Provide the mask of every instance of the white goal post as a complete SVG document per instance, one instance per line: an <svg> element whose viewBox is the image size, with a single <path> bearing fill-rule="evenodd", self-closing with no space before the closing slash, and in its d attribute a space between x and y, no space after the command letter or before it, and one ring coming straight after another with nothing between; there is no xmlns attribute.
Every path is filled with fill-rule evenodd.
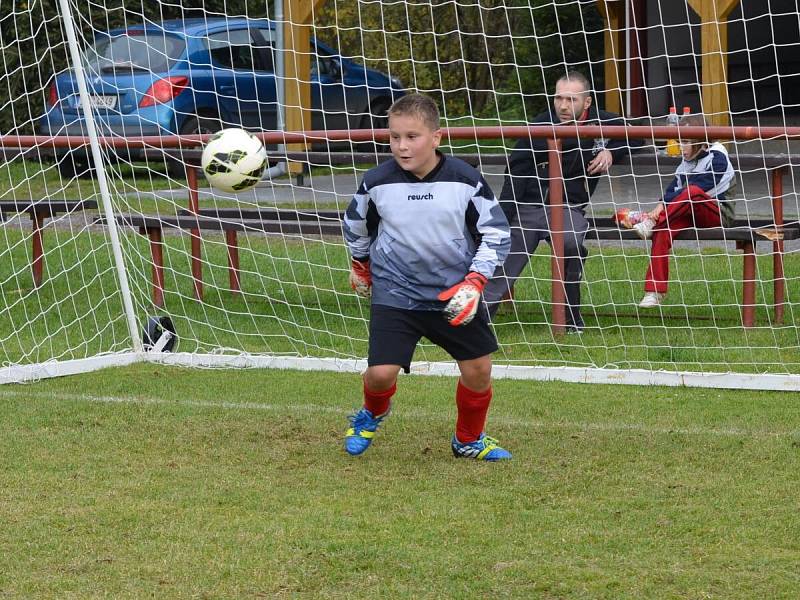
<svg viewBox="0 0 800 600"><path fill-rule="evenodd" d="M341 233L341 216L365 172L388 156L386 111L394 99L414 91L436 99L446 133L441 150L475 164L497 195L562 179L596 185L585 212L590 228L579 286L585 327L580 335L566 335L562 272L548 245L540 243L493 322L501 349L495 354L496 377L563 381L800 390L800 206L797 179L800 98L796 3L785 1L614 2L577 0L364 0L186 1L178 4L112 0L91 3L18 3L0 22L4 60L0 84L0 383L24 381L143 361L203 367L284 368L359 371L365 367L369 306L348 288L348 257ZM671 249L669 291L659 307L639 308L651 247L610 223L617 209L651 210L663 195L680 160L672 154L676 128L666 126L670 108L704 116L708 126L680 128L683 138L722 142L736 170L736 184L727 194L736 204L736 225L712 232L691 226ZM202 141L224 126L244 127L266 141L271 167L256 188L235 195L210 189L198 167ZM516 140L560 140L577 136L598 147L620 138L631 154L597 179L571 170L567 153L557 162L544 150L531 157L531 173L507 174ZM592 107L622 115L620 126L542 126L558 79L573 70L588 77ZM455 366L442 351L423 339L412 371L421 374L450 374ZM145 333L153 318L167 318L179 341L170 353ZM542 161L565 167L544 177L535 167ZM547 202L570 202L557 192ZM553 243L571 230L553 231Z"/></svg>

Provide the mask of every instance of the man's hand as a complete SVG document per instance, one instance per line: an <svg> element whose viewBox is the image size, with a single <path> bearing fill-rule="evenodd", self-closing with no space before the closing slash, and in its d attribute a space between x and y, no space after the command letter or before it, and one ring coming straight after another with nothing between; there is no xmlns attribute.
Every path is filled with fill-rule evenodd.
<svg viewBox="0 0 800 600"><path fill-rule="evenodd" d="M610 151L605 149L601 151L588 163L586 172L590 175L594 175L606 173L612 164L613 162L613 157Z"/></svg>
<svg viewBox="0 0 800 600"><path fill-rule="evenodd" d="M369 259L359 260L353 258L351 261L351 269L349 279L351 287L359 297L368 298L371 296L371 289L372 283Z"/></svg>
<svg viewBox="0 0 800 600"><path fill-rule="evenodd" d="M438 295L438 299L442 301L449 301L443 311L446 320L453 326L467 325L474 317L480 303L482 292L487 282L487 278L478 272L469 272L464 280Z"/></svg>

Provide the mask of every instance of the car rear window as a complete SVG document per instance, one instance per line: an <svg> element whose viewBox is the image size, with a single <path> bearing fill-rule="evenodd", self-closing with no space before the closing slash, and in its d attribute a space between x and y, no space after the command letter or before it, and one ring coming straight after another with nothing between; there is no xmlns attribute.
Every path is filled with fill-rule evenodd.
<svg viewBox="0 0 800 600"><path fill-rule="evenodd" d="M131 71L168 72L183 53L186 43L181 37L165 33L137 31L129 31L121 34L111 36L105 35L97 38L87 54L87 63L90 70L98 72Z"/></svg>

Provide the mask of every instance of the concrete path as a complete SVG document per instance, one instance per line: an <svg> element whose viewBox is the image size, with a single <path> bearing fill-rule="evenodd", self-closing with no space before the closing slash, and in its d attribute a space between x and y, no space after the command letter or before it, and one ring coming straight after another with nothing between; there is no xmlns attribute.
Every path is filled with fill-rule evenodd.
<svg viewBox="0 0 800 600"><path fill-rule="evenodd" d="M264 182L251 191L227 195L204 188L200 190L200 205L212 202L214 198L238 199L245 204L281 205L308 204L323 205L347 202L357 188L362 171L343 174L304 175L300 181L283 177L270 182ZM600 216L612 214L619 207L650 208L657 202L672 176L672 169L650 166L638 166L623 165L613 167L609 176L603 177L592 199L589 212ZM742 173L737 176L737 184L732 193L737 202L736 213L738 217L772 217L769 174L762 170ZM786 220L800 218L800 166L792 169L784 178L784 216ZM497 195L502 188L504 167L493 165L484 168L484 175ZM187 197L186 189L163 190L150 194L140 194L141 197L156 196L183 204Z"/></svg>

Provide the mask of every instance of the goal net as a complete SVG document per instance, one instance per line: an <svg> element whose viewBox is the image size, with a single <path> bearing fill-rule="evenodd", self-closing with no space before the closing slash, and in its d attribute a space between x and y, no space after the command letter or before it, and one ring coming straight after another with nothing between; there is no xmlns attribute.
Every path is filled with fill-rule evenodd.
<svg viewBox="0 0 800 600"><path fill-rule="evenodd" d="M537 244L493 320L500 347L495 357L497 376L787 389L800 388L798 204L792 124L800 111L798 9L794 0L598 1L576 0L286 0L271 2L188 0L178 3L107 0L87 3L30 1L12 3L0 18L3 64L0 70L0 381L16 381L147 359L202 366L264 366L360 370L367 354L369 307L348 286L349 259L341 228L342 215L366 170L388 159L387 110L393 100L411 91L430 95L438 104L446 134L440 150L473 163L512 209L532 201L548 202L548 152L531 153L528 166L516 172L509 163L517 141L536 146L555 136L522 127L551 118L557 81L572 70L589 80L589 127L598 109L620 115L622 125L647 129L585 135L577 124L567 124L593 157L613 140L621 149L609 170L594 177L575 151L561 160L568 204L586 192L586 257L578 277L583 331L570 335L559 320L559 269L553 270L550 244ZM619 210L651 211L666 193L680 162L676 140L641 133L669 123L670 108L704 117L710 132L701 142L721 142L736 172L726 196L735 206L735 223L724 229L691 222L670 251L668 291L656 306L641 307L652 244L618 228L611 218ZM209 187L198 165L203 140L223 127L241 127L264 137L270 165L255 189L229 194ZM451 373L455 367L445 352L423 339L414 358L416 372ZM313 130L303 137L280 134ZM538 227L517 221L519 230Z"/></svg>

